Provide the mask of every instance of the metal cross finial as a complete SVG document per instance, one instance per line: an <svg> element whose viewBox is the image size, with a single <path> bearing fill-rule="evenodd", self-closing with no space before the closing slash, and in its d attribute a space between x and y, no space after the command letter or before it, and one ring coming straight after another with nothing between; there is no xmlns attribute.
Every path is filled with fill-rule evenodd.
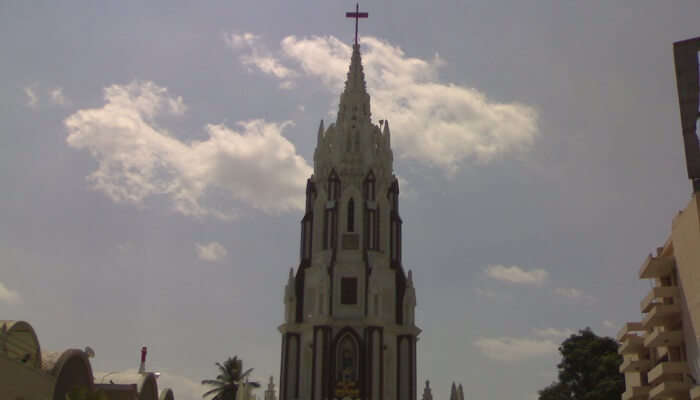
<svg viewBox="0 0 700 400"><path fill-rule="evenodd" d="M346 17L349 18L355 18L355 45L359 44L358 43L358 24L359 18L367 18L369 13L365 12L359 12L359 3L356 3L356 11L354 12L346 12Z"/></svg>

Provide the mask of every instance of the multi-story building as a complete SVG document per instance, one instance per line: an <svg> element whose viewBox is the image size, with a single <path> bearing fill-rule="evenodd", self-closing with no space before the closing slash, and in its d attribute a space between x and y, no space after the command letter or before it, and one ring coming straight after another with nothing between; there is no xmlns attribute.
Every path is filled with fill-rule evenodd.
<svg viewBox="0 0 700 400"><path fill-rule="evenodd" d="M670 235L666 242L644 261L639 272L639 279L649 279L652 284L649 293L641 300L640 309L643 316L641 322L631 322L624 325L617 338L621 344L618 351L624 358L619 370L625 374L626 391L622 394L622 400L690 399L700 400L700 352L698 346L700 338L700 150L697 127L699 113L698 100L698 53L700 49L700 37L675 43L674 52L682 126L688 173L693 185L693 193L689 204L672 221Z"/></svg>

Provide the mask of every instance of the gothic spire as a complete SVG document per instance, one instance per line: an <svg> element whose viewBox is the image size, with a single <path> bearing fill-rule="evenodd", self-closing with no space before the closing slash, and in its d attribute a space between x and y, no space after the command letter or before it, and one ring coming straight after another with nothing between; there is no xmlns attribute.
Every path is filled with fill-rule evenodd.
<svg viewBox="0 0 700 400"><path fill-rule="evenodd" d="M287 301L292 300L295 296L295 291L294 293L295 286L294 269L290 268L288 280L288 282L285 288L285 301Z"/></svg>
<svg viewBox="0 0 700 400"><path fill-rule="evenodd" d="M383 134L385 138L387 146L388 147L390 148L391 146L390 133L389 124L388 120L385 120L383 125L384 131L383 129Z"/></svg>
<svg viewBox="0 0 700 400"><path fill-rule="evenodd" d="M318 131L318 134L317 143L319 143L321 142L324 131L324 123L323 119L321 119Z"/></svg>
<svg viewBox="0 0 700 400"><path fill-rule="evenodd" d="M359 43L358 44L353 45L353 51L351 57L351 62L347 76L347 79L345 83L345 93L350 89L354 89L361 90L366 93L366 85L364 72L361 58L360 47Z"/></svg>
<svg viewBox="0 0 700 400"><path fill-rule="evenodd" d="M433 400L432 393L429 380L426 380L425 386L422 398L422 400Z"/></svg>
<svg viewBox="0 0 700 400"><path fill-rule="evenodd" d="M275 389L273 378L274 377L270 376L267 390L264 393L264 400L276 400Z"/></svg>
<svg viewBox="0 0 700 400"><path fill-rule="evenodd" d="M350 66L345 83L345 87L340 99L337 122L349 120L370 122L370 99L366 89L366 83L362 63L359 44L354 44Z"/></svg>

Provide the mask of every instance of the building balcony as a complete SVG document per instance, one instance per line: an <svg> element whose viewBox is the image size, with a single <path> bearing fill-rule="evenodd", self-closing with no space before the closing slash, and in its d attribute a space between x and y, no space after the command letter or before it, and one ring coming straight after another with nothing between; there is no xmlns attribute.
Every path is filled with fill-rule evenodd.
<svg viewBox="0 0 700 400"><path fill-rule="evenodd" d="M641 301L640 306L641 312L645 313L649 312L652 307L656 304L663 304L663 298L669 298L680 299L680 291L679 287L675 286L656 286L658 287L653 287L646 297ZM675 304L678 301L674 301Z"/></svg>
<svg viewBox="0 0 700 400"><path fill-rule="evenodd" d="M645 359L635 360L625 359L619 368L619 373L634 372L645 372L649 370L653 363L649 359Z"/></svg>
<svg viewBox="0 0 700 400"><path fill-rule="evenodd" d="M639 272L640 279L648 279L661 277L670 275L675 265L675 260L673 256L661 256L653 257L649 255L644 262Z"/></svg>
<svg viewBox="0 0 700 400"><path fill-rule="evenodd" d="M635 332L640 332L644 330L643 326L641 322L626 322L622 327L617 334L616 338L618 342L622 342L630 335L637 336L632 333Z"/></svg>
<svg viewBox="0 0 700 400"><path fill-rule="evenodd" d="M651 348L673 346L680 346L684 341L683 332L680 330L663 331L655 329L645 337L643 343L645 347Z"/></svg>
<svg viewBox="0 0 700 400"><path fill-rule="evenodd" d="M649 399L652 400L672 398L687 398L689 389L693 385L689 382L673 381L669 381L667 382L663 382L655 386L649 390Z"/></svg>
<svg viewBox="0 0 700 400"><path fill-rule="evenodd" d="M649 350L644 348L644 344L642 336L632 335L627 335L625 339L621 343L620 347L618 349L618 353L624 355L644 353Z"/></svg>
<svg viewBox="0 0 700 400"><path fill-rule="evenodd" d="M658 364L650 370L647 375L648 379L651 384L655 384L661 382L680 382L685 380L684 376L690 372L686 361L667 361Z"/></svg>
<svg viewBox="0 0 700 400"><path fill-rule="evenodd" d="M679 304L660 304L654 303L650 310L644 318L642 322L644 328L648 330L655 326L663 325L667 323L672 319L680 317L680 308Z"/></svg>
<svg viewBox="0 0 700 400"><path fill-rule="evenodd" d="M624 400L647 400L649 395L650 387L648 386L636 386L629 389L622 394L621 399Z"/></svg>

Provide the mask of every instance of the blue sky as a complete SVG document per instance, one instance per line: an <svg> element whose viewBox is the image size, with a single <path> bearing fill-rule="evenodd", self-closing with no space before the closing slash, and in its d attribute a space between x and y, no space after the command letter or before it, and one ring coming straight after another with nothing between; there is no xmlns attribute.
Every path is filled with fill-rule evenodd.
<svg viewBox="0 0 700 400"><path fill-rule="evenodd" d="M137 367L140 346L149 345L149 367L165 372L160 382L174 386L178 399L200 398L195 382L214 375L214 363L237 353L261 379L278 378L282 292L289 268L297 265L301 195L312 160L319 121L332 122L349 59L354 24L343 15L355 5L349 2L257 2L117 2L11 3L0 5L0 48L5 56L0 71L0 222L0 316L28 321L37 329L43 349L93 346L95 371L125 371ZM635 275L644 257L667 238L671 217L689 201L690 187L685 175L671 43L698 35L696 2L418 1L389 1L360 4L371 16L360 22L360 33L374 120L390 120L396 172L400 177L406 267L413 270L417 294L417 322L423 330L418 348L418 381L430 379L435 398L448 399L451 381L462 381L467 398L529 399L554 379L558 343L570 332L589 326L600 334L613 335L621 323L639 318L638 302L648 289Z"/></svg>

